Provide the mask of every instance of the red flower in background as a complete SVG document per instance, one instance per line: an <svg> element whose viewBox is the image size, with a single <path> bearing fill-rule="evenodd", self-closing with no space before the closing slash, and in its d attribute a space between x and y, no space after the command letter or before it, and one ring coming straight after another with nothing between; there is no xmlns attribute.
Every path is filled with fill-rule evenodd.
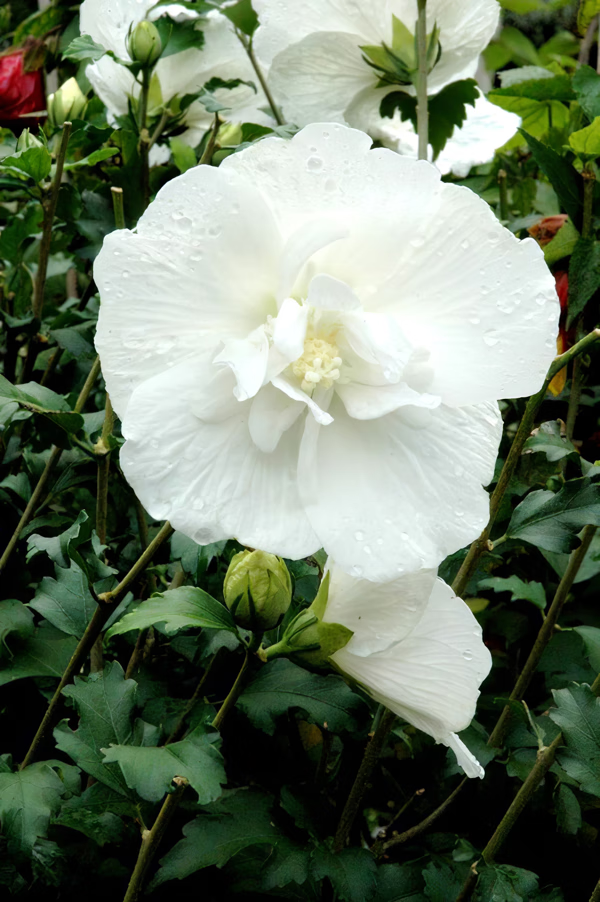
<svg viewBox="0 0 600 902"><path fill-rule="evenodd" d="M24 47L0 56L0 126L20 131L26 127L35 127L39 121L39 117L30 117L34 113L40 113L45 110L46 102L42 67L28 70L26 63L26 55L29 56L29 49Z"/></svg>

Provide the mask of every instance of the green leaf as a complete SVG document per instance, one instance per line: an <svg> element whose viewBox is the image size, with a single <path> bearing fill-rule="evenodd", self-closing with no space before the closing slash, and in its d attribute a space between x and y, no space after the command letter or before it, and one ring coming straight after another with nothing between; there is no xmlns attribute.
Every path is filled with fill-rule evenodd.
<svg viewBox="0 0 600 902"><path fill-rule="evenodd" d="M555 100L565 102L569 102L577 98L571 84L571 78L565 74L560 76L537 78L509 83L504 82L502 87L492 89L488 95L490 100L500 97L523 97L531 100L542 101L548 101Z"/></svg>
<svg viewBox="0 0 600 902"><path fill-rule="evenodd" d="M269 857L262 881L262 889L267 890L284 887L291 883L302 885L309 877L311 850L306 844L299 845L283 836Z"/></svg>
<svg viewBox="0 0 600 902"><path fill-rule="evenodd" d="M107 638L135 629L144 629L150 626L160 624L168 636L181 629L194 628L226 629L235 632L236 628L233 619L225 607L201 589L187 586L171 590L147 600L134 611L126 615L109 630Z"/></svg>
<svg viewBox="0 0 600 902"><path fill-rule="evenodd" d="M583 640L588 658L592 667L596 672L600 672L600 628L589 626L578 626L573 628L573 631L579 634Z"/></svg>
<svg viewBox="0 0 600 902"><path fill-rule="evenodd" d="M161 59L184 51L191 48L201 50L204 45L204 32L198 27L198 20L192 19L178 22L163 15L153 23L159 31L163 48L161 55Z"/></svg>
<svg viewBox="0 0 600 902"><path fill-rule="evenodd" d="M37 37L38 38L43 37L49 32L61 25L64 20L68 15L68 10L59 6L53 4L29 16L20 23L13 36L13 41L15 46L19 46L24 43L27 36Z"/></svg>
<svg viewBox="0 0 600 902"><path fill-rule="evenodd" d="M171 538L171 556L173 560L180 560L182 568L197 582L203 577L212 561L224 551L227 541L222 541L201 546L182 533L176 531Z"/></svg>
<svg viewBox="0 0 600 902"><path fill-rule="evenodd" d="M327 877L331 883L337 898L343 902L368 902L373 899L377 889L377 868L373 856L368 850L360 848L346 848L336 854L323 847L318 847L313 854L312 863L312 873L317 881Z"/></svg>
<svg viewBox="0 0 600 902"><path fill-rule="evenodd" d="M30 177L38 184L47 179L50 174L52 162L51 156L48 150L44 147L31 147L0 160L0 170L5 169L11 172L25 175Z"/></svg>
<svg viewBox="0 0 600 902"><path fill-rule="evenodd" d="M170 139L170 146L175 164L181 173L187 172L187 170L196 166L198 161L194 149L187 144L179 137L175 136Z"/></svg>
<svg viewBox="0 0 600 902"><path fill-rule="evenodd" d="M524 97L495 95L491 92L488 96L490 101L504 109L517 114L522 118L522 129L533 137L540 138L548 133L551 127L558 129L566 128L569 122L569 111L563 103L558 101L539 101Z"/></svg>
<svg viewBox="0 0 600 902"><path fill-rule="evenodd" d="M520 127L519 131L525 139L538 166L547 177L555 191L562 207L574 223L579 222L582 206L582 182L581 177L572 164L547 145L542 143L524 129Z"/></svg>
<svg viewBox="0 0 600 902"><path fill-rule="evenodd" d="M52 677L60 679L76 647L76 640L71 637L66 637L63 633L48 625L43 624L36 632L34 636L26 641L8 663L0 661L0 686L28 677Z"/></svg>
<svg viewBox="0 0 600 902"><path fill-rule="evenodd" d="M80 511L76 519L69 528L57 536L46 537L36 533L28 537L28 546L27 561L30 561L38 552L45 552L56 565L67 569L73 559L82 566L82 559L78 552L78 547L88 541L92 535L93 524L85 511Z"/></svg>
<svg viewBox="0 0 600 902"><path fill-rule="evenodd" d="M183 828L184 839L180 840L161 860L161 867L149 887L150 891L168 880L182 879L203 868L214 865L220 868L236 854L247 847L267 844L275 846L280 836L278 828L273 824L271 810L273 798L257 789L240 789L217 802Z"/></svg>
<svg viewBox="0 0 600 902"><path fill-rule="evenodd" d="M23 603L15 599L0 600L0 660L7 654L12 657L13 653L7 640L9 636L23 640L30 638L33 634L35 629L31 612Z"/></svg>
<svg viewBox="0 0 600 902"><path fill-rule="evenodd" d="M478 865L479 879L476 892L474 898L474 902L487 902L492 899L496 902L529 902L538 888L538 877L534 873L508 865Z"/></svg>
<svg viewBox="0 0 600 902"><path fill-rule="evenodd" d="M546 608L547 601L543 584L536 582L525 582L515 575L513 575L507 578L495 577L488 578L480 581L477 588L482 589L489 588L497 592L511 592L511 601L522 600L528 600L541 610Z"/></svg>
<svg viewBox="0 0 600 902"><path fill-rule="evenodd" d="M62 632L80 639L83 635L97 607L97 603L90 593L87 576L76 563L72 562L69 570L55 566L55 579L44 576L34 597L29 606L43 616L54 626Z"/></svg>
<svg viewBox="0 0 600 902"><path fill-rule="evenodd" d="M107 663L103 672L92 674L87 678L76 677L74 684L63 689L63 695L72 701L80 716L79 728L75 731L71 730L66 722L62 722L54 731L57 748L69 755L85 772L110 788L126 796L131 794L120 768L117 764L104 763L102 749L114 744L119 745L126 744L132 735L132 715L135 703L137 685L135 681L125 679L123 669L117 661Z"/></svg>
<svg viewBox="0 0 600 902"><path fill-rule="evenodd" d="M543 247L545 261L549 267L553 266L561 260L572 255L579 240L580 234L569 219L563 225L551 241Z"/></svg>
<svg viewBox="0 0 600 902"><path fill-rule="evenodd" d="M578 240L570 260L569 269L569 294L568 317L567 325L570 326L574 319L582 313L589 301L600 287L600 244L591 237L582 237Z"/></svg>
<svg viewBox="0 0 600 902"><path fill-rule="evenodd" d="M157 748L147 748L121 745L103 749L105 763L118 762L128 786L149 802L157 802L172 789L173 777L185 777L198 795L199 804L205 805L217 799L221 794L221 786L227 782L221 754L214 746L215 735L208 735L199 727L193 733L181 741Z"/></svg>
<svg viewBox="0 0 600 902"><path fill-rule="evenodd" d="M2 830L8 841L9 851L30 853L37 839L46 836L51 816L59 807L61 799L67 788L53 768L46 762L37 762L15 773L0 773L0 819Z"/></svg>
<svg viewBox="0 0 600 902"><path fill-rule="evenodd" d="M434 159L438 156L455 129L461 127L467 117L466 104L474 105L480 93L475 79L466 79L451 83L429 99L428 103L429 111L429 142L432 146Z"/></svg>
<svg viewBox="0 0 600 902"><path fill-rule="evenodd" d="M118 815L122 814L131 817L136 817L138 813L136 807L101 783L95 783L86 789L81 796L72 797L63 803L59 811L52 819L52 823L78 831L101 846L122 841L125 833L125 825Z"/></svg>
<svg viewBox="0 0 600 902"><path fill-rule="evenodd" d="M20 386L16 386L9 382L5 377L0 375L0 400L13 401L25 409L45 416L68 432L76 432L83 427L83 419L80 414L72 412L66 400L61 396L35 382L27 383Z"/></svg>
<svg viewBox="0 0 600 902"><path fill-rule="evenodd" d="M65 163L64 167L65 171L69 171L81 168L95 165L119 153L119 148L115 147L103 147L94 151L87 156L77 161Z"/></svg>
<svg viewBox="0 0 600 902"><path fill-rule="evenodd" d="M286 714L291 709L299 709L309 722L321 725L327 723L330 732L339 732L343 730L355 731L358 727L357 715L363 704L362 699L350 689L343 679L336 675L323 675L311 673L285 659L279 659L265 665L244 691L238 702L238 707L243 710L255 727L271 735L275 732L277 718Z"/></svg>
<svg viewBox="0 0 600 902"><path fill-rule="evenodd" d="M455 898L459 893L462 887L462 882L447 864L444 863L438 864L431 862L423 871L423 876L425 883L425 896L432 902L443 902L450 898Z"/></svg>
<svg viewBox="0 0 600 902"><path fill-rule="evenodd" d="M509 538L524 540L545 550L564 553L571 551L581 543L577 535L585 525L600 525L600 485L591 483L588 478L567 482L557 494L544 490L532 491L514 510L506 533Z"/></svg>
<svg viewBox="0 0 600 902"><path fill-rule="evenodd" d="M399 865L395 864L384 864L378 868L377 883L377 893L374 902L426 902L426 897L423 893L423 880L421 874L421 867L410 864Z"/></svg>
<svg viewBox="0 0 600 902"><path fill-rule="evenodd" d="M594 17L600 13L600 0L580 0L580 1L577 13L577 27L581 35L584 36Z"/></svg>
<svg viewBox="0 0 600 902"><path fill-rule="evenodd" d="M43 217L43 211L41 206L37 201L26 206L22 212L12 218L9 224L4 227L0 233L0 258L15 262L22 251L22 244L28 238L41 232Z"/></svg>
<svg viewBox="0 0 600 902"><path fill-rule="evenodd" d="M258 25L258 17L251 4L251 0L239 0L235 4L222 8L221 11L240 31L251 37Z"/></svg>
<svg viewBox="0 0 600 902"><path fill-rule="evenodd" d="M558 421L550 421L542 423L538 430L526 442L524 448L524 453L531 452L531 453L540 452L545 453L548 460L552 462L558 461L572 454L578 454L573 444L561 435L561 428Z"/></svg>
<svg viewBox="0 0 600 902"><path fill-rule="evenodd" d="M63 59L68 59L76 62L89 61L95 62L105 55L106 51L103 46L95 42L90 35L82 35L75 38L63 52Z"/></svg>
<svg viewBox="0 0 600 902"><path fill-rule="evenodd" d="M567 746L566 750L559 750L558 757L561 765L568 774L580 784L582 791L600 797L600 700L592 692L587 684L571 683L568 688L552 691L557 708L550 709L549 716L560 727Z"/></svg>
<svg viewBox="0 0 600 902"><path fill-rule="evenodd" d="M578 68L573 77L572 81L572 85L577 97L579 103L590 120L593 120L600 115L600 76L593 68L588 65L583 65Z"/></svg>
<svg viewBox="0 0 600 902"><path fill-rule="evenodd" d="M600 116L597 116L589 126L574 132L569 137L569 144L572 150L583 160L593 159L600 156Z"/></svg>
<svg viewBox="0 0 600 902"><path fill-rule="evenodd" d="M571 789L565 784L561 783L558 788L555 803L558 830L562 833L571 834L576 834L582 826L582 819L581 808L575 795Z"/></svg>

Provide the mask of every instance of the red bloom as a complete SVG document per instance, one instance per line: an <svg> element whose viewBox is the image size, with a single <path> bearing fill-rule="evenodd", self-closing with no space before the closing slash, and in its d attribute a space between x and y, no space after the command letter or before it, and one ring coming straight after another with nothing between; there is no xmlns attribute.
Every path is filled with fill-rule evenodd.
<svg viewBox="0 0 600 902"><path fill-rule="evenodd" d="M557 294L560 302L561 312L566 310L567 306L569 285L568 280L568 273L565 271L558 271L554 273Z"/></svg>
<svg viewBox="0 0 600 902"><path fill-rule="evenodd" d="M537 240L542 248L552 240L569 217L565 214L558 214L553 216L545 217L527 230L530 235Z"/></svg>
<svg viewBox="0 0 600 902"><path fill-rule="evenodd" d="M26 127L34 127L39 121L38 117L26 118L33 113L39 113L45 109L46 102L43 79L43 70L39 68L32 71L26 71L24 65L25 49L21 48L0 57L0 126L21 130Z"/></svg>
<svg viewBox="0 0 600 902"><path fill-rule="evenodd" d="M572 337L566 329L566 324L568 305L568 292L569 288L568 273L565 271L558 271L554 273L557 294L559 299L561 311L559 326L559 333L557 337L557 354L563 354L572 344ZM555 396L561 393L566 383L566 367L554 377L549 386L549 391Z"/></svg>

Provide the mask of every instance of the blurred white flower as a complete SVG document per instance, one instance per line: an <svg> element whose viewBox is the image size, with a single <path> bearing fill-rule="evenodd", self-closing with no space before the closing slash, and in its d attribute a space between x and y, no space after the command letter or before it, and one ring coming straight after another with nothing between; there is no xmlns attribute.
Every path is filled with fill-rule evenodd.
<svg viewBox="0 0 600 902"><path fill-rule="evenodd" d="M228 108L220 115L231 122L251 122L268 126L274 121L263 111L268 105L246 53L226 17L214 10L201 22L205 40L202 50L192 48L160 58L154 70L160 87L162 103L167 104L176 97L199 92L209 80L216 77L226 80L238 78L256 85L256 92L250 85L242 84L230 90L221 88L214 92L215 99ZM130 59L127 43L128 31L147 16L154 20L164 14L176 19L197 18L196 14L177 4L157 7L156 0L84 0L80 9L81 34L89 34L92 39L125 60ZM113 116L125 115L128 110L128 99L139 97L140 85L128 69L107 55L86 67L86 73L96 93ZM188 128L181 137L192 146L197 145L214 118L199 101L194 101L185 112L184 123Z"/></svg>
<svg viewBox="0 0 600 902"><path fill-rule="evenodd" d="M291 558L302 558L323 546L343 569L372 580L393 579L402 571L432 566L479 535L488 518L488 496L483 488L492 478L501 431L497 399L537 392L555 352L559 303L542 251L532 239L519 241L499 223L487 204L467 189L441 183L439 172L428 163L414 161L385 149L370 150L370 137L345 126L314 124L289 141L269 137L228 158L219 168L199 166L166 184L132 231L111 232L94 266L102 301L96 341L107 385L127 440L120 455L124 472L147 509L202 544L235 535L242 543Z"/></svg>
<svg viewBox="0 0 600 902"><path fill-rule="evenodd" d="M331 661L344 673L362 685L373 698L416 727L453 750L461 767L469 777L484 777L483 768L456 734L468 727L474 715L480 685L491 669L491 656L482 639L481 628L467 605L431 570L422 570L402 576L390 582L376 584L350 577L332 564L328 600L323 620L341 624L355 632L350 642L331 657Z"/></svg>
<svg viewBox="0 0 600 902"><path fill-rule="evenodd" d="M466 119L461 128L455 127L454 132L436 159L435 164L443 175L450 173L462 178L466 177L473 166L481 165L492 160L497 149L501 147L514 136L522 121L518 115L504 110L493 104L480 94L474 106L466 105ZM379 119L369 131L372 137L400 153L417 158L418 152L418 138L411 121L401 121L398 111L393 119Z"/></svg>
<svg viewBox="0 0 600 902"><path fill-rule="evenodd" d="M389 93L400 89L415 94L412 84L384 83L379 78L382 73L367 62L368 48L387 46L405 56L414 53L413 36L417 17L417 0L255 0L254 4L261 23L255 37L256 52L264 64L270 67L269 82L276 101L280 105L287 120L302 126L312 122L330 121L343 122L368 132L379 115L380 102ZM474 75L480 54L491 40L499 20L500 7L496 0L429 0L427 7L428 34L432 33L436 24L440 30L439 42L442 53L428 76L428 92L433 95L449 83ZM400 37L394 18L406 28ZM393 82L395 75L386 75L385 79Z"/></svg>

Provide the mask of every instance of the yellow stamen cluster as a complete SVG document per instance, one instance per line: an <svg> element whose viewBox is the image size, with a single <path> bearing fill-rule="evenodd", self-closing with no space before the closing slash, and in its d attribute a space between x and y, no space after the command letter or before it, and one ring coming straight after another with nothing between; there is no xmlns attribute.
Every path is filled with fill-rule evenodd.
<svg viewBox="0 0 600 902"><path fill-rule="evenodd" d="M309 338L305 341L303 354L292 366L293 373L301 382L301 387L304 392L311 395L317 386L328 389L340 378L340 368L342 364L342 359L339 355L339 349L335 343L322 339Z"/></svg>

